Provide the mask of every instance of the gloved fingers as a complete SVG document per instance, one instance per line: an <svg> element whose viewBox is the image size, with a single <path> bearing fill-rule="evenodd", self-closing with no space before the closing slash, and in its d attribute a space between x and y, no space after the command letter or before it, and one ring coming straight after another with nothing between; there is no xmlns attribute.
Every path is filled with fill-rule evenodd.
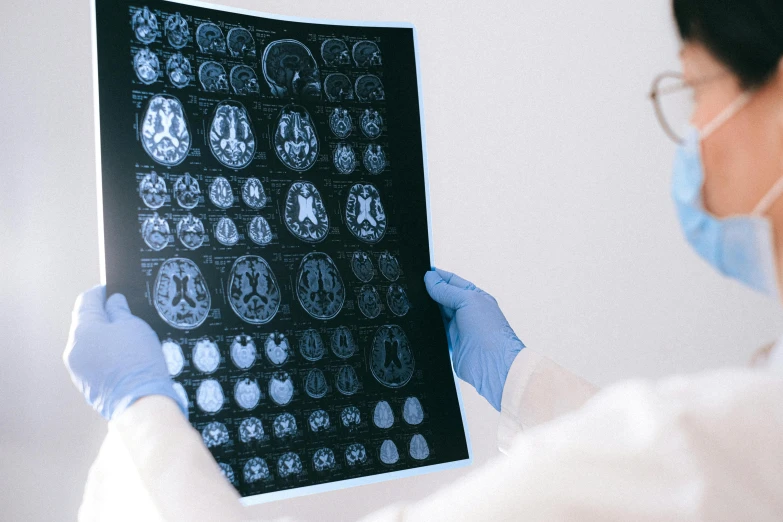
<svg viewBox="0 0 783 522"><path fill-rule="evenodd" d="M105 308L105 286L99 285L84 292L78 296L75 302L73 312L73 319L74 323L86 321L106 322L108 319Z"/></svg>
<svg viewBox="0 0 783 522"><path fill-rule="evenodd" d="M127 301L124 295L120 294L113 294L106 302L106 312L110 321L114 322L127 319L133 317L128 305Z"/></svg>
<svg viewBox="0 0 783 522"><path fill-rule="evenodd" d="M430 296L440 305L456 310L462 307L470 295L470 291L450 285L436 272L430 271L425 274L424 280L426 288Z"/></svg>
<svg viewBox="0 0 783 522"><path fill-rule="evenodd" d="M476 285L469 281L453 273L435 267L435 271L441 276L441 278L449 284L465 290L480 290Z"/></svg>

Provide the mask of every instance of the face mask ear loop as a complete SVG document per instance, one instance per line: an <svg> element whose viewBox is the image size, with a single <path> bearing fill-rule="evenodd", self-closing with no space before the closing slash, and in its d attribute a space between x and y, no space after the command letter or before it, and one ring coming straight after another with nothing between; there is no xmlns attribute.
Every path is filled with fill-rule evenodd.
<svg viewBox="0 0 783 522"><path fill-rule="evenodd" d="M752 211L750 215L759 216L766 212L775 201L783 195L783 177L781 177L765 195Z"/></svg>
<svg viewBox="0 0 783 522"><path fill-rule="evenodd" d="M728 120L737 113L750 101L753 96L753 92L747 91L739 96L728 106L703 128L699 133L699 137L701 141L705 140L708 137Z"/></svg>

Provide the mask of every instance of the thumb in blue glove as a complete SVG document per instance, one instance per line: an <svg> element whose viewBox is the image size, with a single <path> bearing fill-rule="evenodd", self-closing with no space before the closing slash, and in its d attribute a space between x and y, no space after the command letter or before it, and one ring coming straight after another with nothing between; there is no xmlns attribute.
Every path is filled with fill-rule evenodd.
<svg viewBox="0 0 783 522"><path fill-rule="evenodd" d="M173 387L173 383L169 375L158 337L148 324L138 317L133 316L123 295L115 294L105 300L105 287L97 286L79 296L74 307L69 338L63 356L63 360L74 384L83 394L87 402L104 417L110 420L118 416L136 400L147 395L162 395L170 397L179 405L187 418L187 405L182 403Z"/></svg>
<svg viewBox="0 0 783 522"><path fill-rule="evenodd" d="M428 293L440 305L452 353L453 364L457 376L470 384L499 412L506 378L516 356L525 346L514 333L494 298L468 281L445 270L436 269L425 274L424 280Z"/></svg>

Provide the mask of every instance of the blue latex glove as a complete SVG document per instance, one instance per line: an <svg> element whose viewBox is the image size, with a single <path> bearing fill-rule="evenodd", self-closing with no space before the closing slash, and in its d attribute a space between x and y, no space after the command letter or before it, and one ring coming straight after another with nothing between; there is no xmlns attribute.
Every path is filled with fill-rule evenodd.
<svg viewBox="0 0 783 522"><path fill-rule="evenodd" d="M68 342L63 355L63 360L75 385L83 394L87 402L104 417L109 420L119 415L136 400L146 395L162 395L170 397L178 404L187 418L187 405L182 405L173 387L157 335L147 323L130 312L127 301L123 295L115 294L105 300L105 287L97 286L79 296L75 303Z"/></svg>
<svg viewBox="0 0 783 522"><path fill-rule="evenodd" d="M457 376L472 385L496 410L500 411L503 389L510 368L516 356L525 346L515 334L492 296L460 277L444 270L436 269L425 274L424 280L428 293L440 306L452 352L453 365Z"/></svg>

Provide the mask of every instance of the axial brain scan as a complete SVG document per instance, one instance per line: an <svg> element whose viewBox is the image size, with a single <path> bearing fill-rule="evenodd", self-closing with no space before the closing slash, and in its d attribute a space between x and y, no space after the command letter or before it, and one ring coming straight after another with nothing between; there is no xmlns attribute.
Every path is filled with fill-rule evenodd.
<svg viewBox="0 0 783 522"><path fill-rule="evenodd" d="M381 326L376 332L373 341L369 364L372 374L381 384L390 388L399 388L408 383L414 372L415 363L408 339L402 328L396 325Z"/></svg>
<svg viewBox="0 0 783 522"><path fill-rule="evenodd" d="M351 267L354 274L359 280L365 283L369 282L374 277L374 268L370 257L365 251L357 251L353 253L351 260Z"/></svg>
<svg viewBox="0 0 783 522"><path fill-rule="evenodd" d="M288 229L294 236L303 241L313 243L321 241L327 236L329 225L329 219L320 193L312 183L305 181L299 181L292 183L287 192L283 219Z"/></svg>
<svg viewBox="0 0 783 522"><path fill-rule="evenodd" d="M256 140L249 116L244 106L238 102L226 101L217 105L210 127L209 138L210 149L217 160L228 168L241 169L247 166L253 158L256 148Z"/></svg>
<svg viewBox="0 0 783 522"><path fill-rule="evenodd" d="M363 75L358 78L355 83L355 91L358 99L363 102L380 101L385 99L385 94L383 85L380 79L374 75Z"/></svg>
<svg viewBox="0 0 783 522"><path fill-rule="evenodd" d="M380 49L376 43L371 41L364 40L358 42L353 45L352 53L355 64L360 67L377 66L382 65Z"/></svg>
<svg viewBox="0 0 783 522"><path fill-rule="evenodd" d="M206 92L218 92L228 94L229 88L228 78L225 70L221 64L213 61L208 61L201 64L199 68L199 81Z"/></svg>
<svg viewBox="0 0 783 522"><path fill-rule="evenodd" d="M353 443L348 446L345 451L345 455L346 463L350 466L354 466L362 464L367 461L367 457L365 448L362 444L358 443Z"/></svg>
<svg viewBox="0 0 783 522"><path fill-rule="evenodd" d="M267 245L273 240L272 232L268 222L263 216L254 216L248 226L248 237L255 243L262 246Z"/></svg>
<svg viewBox="0 0 783 522"><path fill-rule="evenodd" d="M238 230L233 220L228 217L222 217L220 219L215 227L215 237L217 241L226 246L231 246L237 243L239 237Z"/></svg>
<svg viewBox="0 0 783 522"><path fill-rule="evenodd" d="M135 12L131 20L131 25L134 32L139 41L148 44L154 42L158 33L158 26L157 17L146 7Z"/></svg>
<svg viewBox="0 0 783 522"><path fill-rule="evenodd" d="M166 184L163 178L153 171L143 177L139 185L139 193L145 205L152 209L158 209L165 203L165 199L167 192Z"/></svg>
<svg viewBox="0 0 783 522"><path fill-rule="evenodd" d="M220 361L220 353L217 345L214 340L208 337L203 337L197 341L193 349L192 358L194 366L200 371L204 373L211 374L218 368Z"/></svg>
<svg viewBox="0 0 783 522"><path fill-rule="evenodd" d="M228 284L228 300L235 313L243 320L251 324L264 324L270 321L275 315L280 305L281 296L277 281L268 263L261 256L249 255L240 257L236 260L229 275Z"/></svg>
<svg viewBox="0 0 783 522"><path fill-rule="evenodd" d="M235 476L233 469L229 464L223 463L219 463L220 470L223 475L232 485L236 486L237 484Z"/></svg>
<svg viewBox="0 0 783 522"><path fill-rule="evenodd" d="M141 140L144 149L153 160L165 166L176 166L186 158L191 145L191 137L183 107L178 99L167 95L154 95L149 101L141 124Z"/></svg>
<svg viewBox="0 0 783 522"><path fill-rule="evenodd" d="M233 28L228 31L227 38L227 46L230 54L234 57L256 57L255 42L251 34L247 29L241 28Z"/></svg>
<svg viewBox="0 0 783 522"><path fill-rule="evenodd" d="M134 57L134 69L139 80L145 84L151 84L156 81L160 73L160 64L157 55L148 49L145 48L138 51Z"/></svg>
<svg viewBox="0 0 783 522"><path fill-rule="evenodd" d="M308 423L312 432L318 432L328 430L330 426L330 420L329 416L327 412L323 410L316 410L311 413L308 420Z"/></svg>
<svg viewBox="0 0 783 522"><path fill-rule="evenodd" d="M212 23L203 23L196 29L196 42L201 52L211 52L219 54L226 54L226 42L225 37L220 27Z"/></svg>
<svg viewBox="0 0 783 522"><path fill-rule="evenodd" d="M349 78L345 75L341 73L333 73L326 76L324 80L324 92L328 100L334 102L354 99L353 87Z"/></svg>
<svg viewBox="0 0 783 522"><path fill-rule="evenodd" d="M189 213L178 222L176 229L177 235L182 245L191 250L197 249L203 244L206 239L206 233L205 228L201 220Z"/></svg>
<svg viewBox="0 0 783 522"><path fill-rule="evenodd" d="M173 382L172 386L182 405L184 405L187 409L189 406L189 402L188 398L187 393L181 383L177 382Z"/></svg>
<svg viewBox="0 0 783 522"><path fill-rule="evenodd" d="M357 351L357 347L351 330L345 326L339 326L333 332L331 338L331 350L336 356L342 359L346 359L354 355Z"/></svg>
<svg viewBox="0 0 783 522"><path fill-rule="evenodd" d="M234 201L234 198L230 183L226 178L219 176L214 179L210 185L209 190L209 198L212 203L219 208L226 209L232 206Z"/></svg>
<svg viewBox="0 0 783 522"><path fill-rule="evenodd" d="M289 413L283 413L276 417L273 422L273 430L276 438L282 438L294 436L297 432L297 424L294 416Z"/></svg>
<svg viewBox="0 0 783 522"><path fill-rule="evenodd" d="M218 381L214 379L206 379L199 384L196 393L196 403L200 409L206 413L215 413L222 409L224 400L224 396L222 388Z"/></svg>
<svg viewBox="0 0 783 522"><path fill-rule="evenodd" d="M390 281L395 281L399 278L401 271L399 263L396 257L387 251L381 254L379 258L379 267L383 276Z"/></svg>
<svg viewBox="0 0 783 522"><path fill-rule="evenodd" d="M168 17L165 24L165 31L168 42L174 48L179 49L187 45L189 37L189 29L188 22L178 13L175 14Z"/></svg>
<svg viewBox="0 0 783 522"><path fill-rule="evenodd" d="M399 459L399 453L397 448L395 444L392 440L386 440L382 443L379 451L379 455L380 459L383 463L388 465L395 464Z"/></svg>
<svg viewBox="0 0 783 522"><path fill-rule="evenodd" d="M276 154L279 159L286 167L299 172L306 171L314 165L318 155L319 148L318 139L315 127L309 114L305 108L297 105L288 105L282 109L277 124L274 135L274 145Z"/></svg>
<svg viewBox="0 0 783 522"><path fill-rule="evenodd" d="M263 426L260 420L254 417L250 417L242 421L238 429L240 441L244 443L249 443L255 441L261 441L264 437L264 431Z"/></svg>
<svg viewBox="0 0 783 522"><path fill-rule="evenodd" d="M398 316L403 316L407 314L410 309L410 303L404 288L400 285L395 283L395 284L390 285L387 291L387 304L392 313Z"/></svg>
<svg viewBox="0 0 783 522"><path fill-rule="evenodd" d="M361 131L370 139L375 139L381 135L383 123L383 119L378 112L379 111L367 108L363 113L360 120Z"/></svg>
<svg viewBox="0 0 783 522"><path fill-rule="evenodd" d="M270 478L270 473L266 462L263 458L255 457L248 460L243 467L243 475L245 483L252 483L266 480Z"/></svg>
<svg viewBox="0 0 783 522"><path fill-rule="evenodd" d="M189 84L192 72L190 61L180 53L173 53L166 62L166 71L170 81L176 88L184 88Z"/></svg>
<svg viewBox="0 0 783 522"><path fill-rule="evenodd" d="M360 384L358 375L353 367L349 365L344 365L338 369L335 379L337 388L340 393L347 396L353 395L359 391Z"/></svg>
<svg viewBox="0 0 783 522"><path fill-rule="evenodd" d="M271 377L268 384L268 390L270 398L277 404L281 406L284 406L291 402L294 392L294 386L293 381L288 372L280 371L274 373Z"/></svg>
<svg viewBox="0 0 783 522"><path fill-rule="evenodd" d="M344 65L348 65L350 62L350 57L348 48L345 42L340 39L326 39L321 46L321 54L325 65L329 66Z"/></svg>
<svg viewBox="0 0 783 522"><path fill-rule="evenodd" d="M381 301L380 296L375 288L369 284L365 284L358 290L357 297L358 308L364 316L370 319L376 318L381 312Z"/></svg>
<svg viewBox="0 0 783 522"><path fill-rule="evenodd" d="M355 184L350 189L346 204L345 214L347 227L352 234L362 241L369 243L377 243L384 236L386 229L386 215L377 189L372 184Z"/></svg>
<svg viewBox="0 0 783 522"><path fill-rule="evenodd" d="M417 425L423 422L424 416L423 409L419 400L415 397L408 397L405 402L403 408L403 418L405 422L411 425Z"/></svg>
<svg viewBox="0 0 783 522"><path fill-rule="evenodd" d="M170 339L166 339L161 346L162 350L167 367L170 376L174 377L180 374L184 367L184 355L180 345L176 342Z"/></svg>
<svg viewBox="0 0 783 522"><path fill-rule="evenodd" d="M317 330L311 328L304 331L299 340L299 350L301 355L308 361L318 361L324 356L325 352L324 343L321 336Z"/></svg>
<svg viewBox="0 0 783 522"><path fill-rule="evenodd" d="M264 344L265 353L268 360L273 364L277 366L281 366L287 361L291 354L291 349L287 337L283 334L279 332L274 332L268 336Z"/></svg>
<svg viewBox="0 0 783 522"><path fill-rule="evenodd" d="M248 378L244 378L237 381L234 390L234 396L237 404L244 410L253 410L258 404L262 395L257 381Z"/></svg>
<svg viewBox="0 0 783 522"><path fill-rule="evenodd" d="M334 262L326 253L314 252L305 256L301 261L297 277L296 294L299 302L304 310L313 317L317 319L330 319L336 316L342 308L345 298L345 289L342 278Z"/></svg>
<svg viewBox="0 0 783 522"><path fill-rule="evenodd" d="M299 456L293 452L286 452L278 460L277 466L278 470L278 474L280 478L285 479L303 473L303 467Z"/></svg>
<svg viewBox="0 0 783 522"><path fill-rule="evenodd" d="M415 434L411 439L409 445L409 453L412 458L418 460L423 460L429 457L430 451L427 442L424 437L420 434Z"/></svg>
<svg viewBox="0 0 783 522"><path fill-rule="evenodd" d="M212 422L202 429L202 438L206 446L210 448L226 444L229 440L229 434L225 424L218 422Z"/></svg>
<svg viewBox="0 0 783 522"><path fill-rule="evenodd" d="M338 143L333 154L333 162L336 169L342 174L350 174L356 169L356 157L351 145L343 143Z"/></svg>
<svg viewBox="0 0 783 522"><path fill-rule="evenodd" d="M386 166L386 158L382 148L380 145L368 144L363 155L363 165L370 174L377 175L381 173Z"/></svg>
<svg viewBox="0 0 783 522"><path fill-rule="evenodd" d="M245 204L249 207L256 210L263 208L268 203L268 198L261 182L258 178L252 177L246 180L242 188L242 198Z"/></svg>
<svg viewBox="0 0 783 522"><path fill-rule="evenodd" d="M394 423L394 415L390 405L387 401L379 401L376 405L373 416L373 421L376 426L382 429L389 429Z"/></svg>
<svg viewBox="0 0 783 522"><path fill-rule="evenodd" d="M325 396L328 388L326 378L323 372L319 368L314 368L309 371L305 379L305 390L308 396L315 399Z"/></svg>
<svg viewBox="0 0 783 522"><path fill-rule="evenodd" d="M339 108L335 107L329 117L329 125L331 130L336 137L343 139L351 134L353 127L353 121L347 109Z"/></svg>
<svg viewBox="0 0 783 522"><path fill-rule="evenodd" d="M317 65L309 49L299 41L290 39L284 39L271 42L265 49L262 59L262 69L264 77L270 88L272 95L281 98L301 97L306 99L319 100L321 90L320 75Z"/></svg>
<svg viewBox="0 0 783 522"><path fill-rule="evenodd" d="M235 336L230 346L230 356L235 366L240 369L249 369L255 362L257 355L257 349L254 341L249 335L243 334Z"/></svg>
<svg viewBox="0 0 783 522"><path fill-rule="evenodd" d="M192 329L202 324L207 317L211 304L211 297L205 280L196 264L188 259L180 258L173 258L164 262L159 269L155 284L154 302L157 311L163 320L171 326L180 329Z"/></svg>
<svg viewBox="0 0 783 522"><path fill-rule="evenodd" d="M333 451L328 448L322 448L313 453L313 467L318 472L326 471L335 467L335 459Z"/></svg>
<svg viewBox="0 0 783 522"><path fill-rule="evenodd" d="M170 228L167 221L156 214L148 218L142 223L141 230L142 237L147 245L152 249L156 251L160 251L168 245L170 233Z"/></svg>
<svg viewBox="0 0 783 522"><path fill-rule="evenodd" d="M361 417L360 412L358 408L354 406L348 406L342 410L341 415L341 422L345 428L352 429L358 427L361 423Z"/></svg>
<svg viewBox="0 0 783 522"><path fill-rule="evenodd" d="M230 81L232 88L236 94L243 95L256 94L260 94L260 89L256 75L252 68L244 65L233 66L230 72Z"/></svg>
<svg viewBox="0 0 783 522"><path fill-rule="evenodd" d="M177 202L182 208L190 210L194 208L198 204L200 195L200 186L197 180L188 173L186 173L176 179L174 186L174 195Z"/></svg>

